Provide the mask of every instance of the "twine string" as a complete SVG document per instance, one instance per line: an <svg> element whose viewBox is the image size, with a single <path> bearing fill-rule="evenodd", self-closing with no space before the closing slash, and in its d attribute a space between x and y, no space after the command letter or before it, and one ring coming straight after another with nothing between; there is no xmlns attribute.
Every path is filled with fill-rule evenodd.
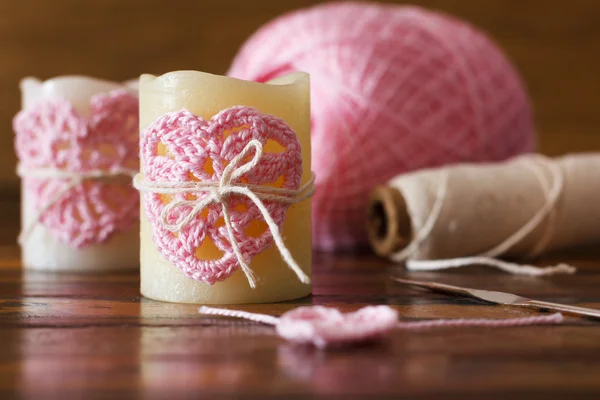
<svg viewBox="0 0 600 400"><path fill-rule="evenodd" d="M310 198L315 192L315 177L313 173L311 178L297 190L239 183L238 179L256 167L262 158L262 143L255 139L250 141L238 155L234 157L224 170L220 180L216 182L209 181L197 182L160 182L144 180L139 173L134 179L134 187L142 192L149 192L161 194L170 194L203 193L207 194L201 199L172 201L163 208L159 222L163 227L173 232L178 232L189 224L211 204L220 204L229 240L240 266L252 288L256 287L257 278L244 258L235 235L228 209L228 198L232 195L245 196L255 204L267 224L274 241L283 259L303 283L310 283L310 278L300 267L294 259L284 242L278 226L263 201L273 201L286 204L295 204ZM171 222L169 217L173 211L182 207L192 209L185 214L181 214L175 222ZM241 163L253 151L254 155L247 163Z"/></svg>
<svg viewBox="0 0 600 400"><path fill-rule="evenodd" d="M66 186L52 195L50 199L40 208L28 224L24 227L19 235L18 242L22 247L26 243L46 212L50 209L67 193L71 190L87 181L101 181L108 180L124 176L131 177L135 176L138 171L131 169L118 167L107 170L95 170L75 172L51 168L30 168L20 164L17 167L17 174L22 178L31 178L47 180L53 179L60 180L65 180Z"/></svg>

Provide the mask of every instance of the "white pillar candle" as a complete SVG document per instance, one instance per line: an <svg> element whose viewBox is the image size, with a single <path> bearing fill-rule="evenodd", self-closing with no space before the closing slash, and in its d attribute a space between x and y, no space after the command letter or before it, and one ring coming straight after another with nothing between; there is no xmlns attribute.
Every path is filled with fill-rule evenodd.
<svg viewBox="0 0 600 400"><path fill-rule="evenodd" d="M179 71L157 77L144 74L140 79L140 122L142 134L147 127L168 113L185 109L207 121L223 110L236 106L247 106L282 119L295 133L301 145L302 165L302 183L310 182L310 110L309 77L303 73L292 74L264 84L245 81L193 71ZM283 259L277 247L273 245L253 257L250 262L250 268L258 278L257 286L252 288L243 272L238 269L232 276L211 285L188 277L178 267L163 257L153 240L153 227L147 217L142 201L141 224L141 291L144 296L154 299L173 302L213 304L229 304L282 301L307 296L311 291L311 285L300 281ZM311 203L309 198L288 208L282 232L285 244L302 270L309 276L311 268ZM198 259L217 259L219 252L215 245L206 241L196 251ZM146 166L142 160L142 173Z"/></svg>
<svg viewBox="0 0 600 400"><path fill-rule="evenodd" d="M110 234L107 240L77 248L59 238L41 222L37 218L42 204L36 204L36 194L31 192L23 184L22 191L22 203L21 216L23 237L21 242L23 266L30 269L72 272L95 272L138 267L139 242L138 235L139 224L135 223L126 231ZM45 102L61 99L68 101L84 120L90 116L90 101L94 95L107 93L124 88L131 94L137 97L137 80L119 83L78 76L66 76L55 78L42 82L34 78L26 78L21 82L22 106L25 111L34 109ZM43 141L40 139L40 151L54 151L49 148L43 148ZM53 168L47 168L50 175L60 172ZM123 180L125 186L131 186L129 182ZM120 136L123 132L116 132Z"/></svg>

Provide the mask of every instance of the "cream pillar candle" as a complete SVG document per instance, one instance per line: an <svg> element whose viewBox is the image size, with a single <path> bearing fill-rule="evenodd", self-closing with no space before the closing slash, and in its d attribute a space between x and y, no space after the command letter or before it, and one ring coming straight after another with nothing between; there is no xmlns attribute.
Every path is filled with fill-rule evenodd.
<svg viewBox="0 0 600 400"><path fill-rule="evenodd" d="M24 184L22 188L22 208L21 212L22 230L21 242L23 267L30 269L73 272L94 272L135 268L139 265L138 223L133 223L127 231L102 233L106 238L78 247L59 238L57 233L61 228L60 224L55 224L53 231L38 219L40 209L46 206L57 206L57 202L50 199L43 205L39 200L39 194ZM23 112L36 112L41 109L48 111L47 102L67 101L83 119L89 119L92 111L90 101L95 96L125 89L127 93L125 100L132 115L128 124L137 124L137 113L133 107L137 102L137 80L119 83L78 76L67 76L55 78L42 82L34 78L26 78L21 83ZM43 125L44 121L52 120L47 113L24 141L31 143L24 152L31 151L32 146L37 146L34 151L43 154L50 160L56 146L63 148L72 146L69 141L75 133L71 131L72 125L65 127ZM40 174L48 174L48 180L59 178L66 182L77 176L71 171L48 165L29 165L26 171L19 172L24 178L38 179ZM28 129L32 126L34 117L26 116L27 121L21 124L21 129ZM64 135L68 137L52 142L47 138L51 135ZM76 223L84 225L87 221L80 217L75 216ZM114 178L123 180L124 187L130 186L126 177ZM115 133L117 140L125 140L120 131ZM31 163L35 161L21 159L21 166ZM91 150L82 145L83 154ZM111 119L110 113L100 118ZM16 131L17 135L30 133ZM61 114L57 119L63 118L66 114ZM102 218L101 214L91 218ZM69 176L59 177L61 173ZM18 123L15 118L15 130ZM137 165L128 165L133 169ZM76 161L69 157L71 162Z"/></svg>
<svg viewBox="0 0 600 400"><path fill-rule="evenodd" d="M302 165L302 182L307 183L311 179L310 160L310 111L309 78L307 74L295 73L264 84L245 81L193 71L181 71L167 74L159 77L144 75L140 78L140 123L142 132L159 118L168 113L185 109L207 121L222 110L237 106L247 106L282 119L296 134L301 145ZM258 278L257 288L251 288L244 273L239 270L226 279L210 285L187 277L174 265L162 256L153 240L152 226L147 217L142 202L141 223L141 291L144 296L162 301L209 304L231 304L281 301L307 296L311 291L311 285L302 283L284 261L277 247L273 245L253 257L249 266ZM311 203L308 199L289 207L282 232L285 244L298 264L306 274L311 275ZM205 241L196 252L197 257L204 259L218 259L218 250L215 245ZM142 174L145 167L142 162Z"/></svg>

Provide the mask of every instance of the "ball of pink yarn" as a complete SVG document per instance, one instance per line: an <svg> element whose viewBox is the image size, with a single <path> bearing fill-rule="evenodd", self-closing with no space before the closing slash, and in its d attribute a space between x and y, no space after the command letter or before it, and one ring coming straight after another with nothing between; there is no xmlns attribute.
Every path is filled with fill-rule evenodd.
<svg viewBox="0 0 600 400"><path fill-rule="evenodd" d="M369 191L399 173L456 162L501 160L534 149L535 144L530 104L521 80L502 52L482 33L461 20L415 7L366 3L331 3L284 15L262 27L244 44L229 72L229 76L263 82L293 71L305 71L311 74L312 142L312 167L317 177L317 192L313 199L313 241L316 248L328 250L355 247L366 243L365 213Z"/></svg>

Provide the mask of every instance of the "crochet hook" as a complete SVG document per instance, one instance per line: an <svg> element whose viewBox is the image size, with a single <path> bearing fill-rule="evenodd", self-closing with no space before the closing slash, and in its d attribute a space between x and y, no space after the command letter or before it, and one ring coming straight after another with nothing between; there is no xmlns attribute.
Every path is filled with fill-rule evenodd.
<svg viewBox="0 0 600 400"><path fill-rule="evenodd" d="M478 299L486 302L511 306L523 307L538 310L544 310L557 311L562 313L586 317L596 319L600 319L600 310L548 302L531 299L513 294L495 291L467 288L432 282L415 281L392 277L394 281L404 284L417 287L428 289L432 291Z"/></svg>

